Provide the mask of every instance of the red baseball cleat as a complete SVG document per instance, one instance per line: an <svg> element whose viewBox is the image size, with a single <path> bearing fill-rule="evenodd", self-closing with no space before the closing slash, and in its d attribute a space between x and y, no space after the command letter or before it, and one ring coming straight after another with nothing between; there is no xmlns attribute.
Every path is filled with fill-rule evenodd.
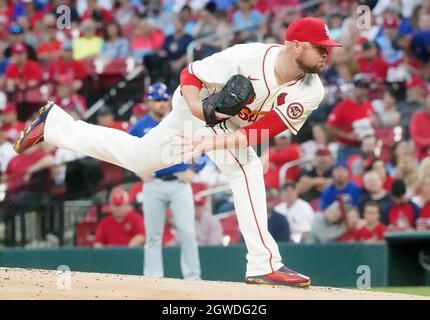
<svg viewBox="0 0 430 320"><path fill-rule="evenodd" d="M245 281L248 284L254 284L277 285L300 287L305 288L310 286L311 282L310 278L284 266L276 271L269 274L264 275L260 276L255 276L247 277Z"/></svg>
<svg viewBox="0 0 430 320"><path fill-rule="evenodd" d="M40 108L37 116L35 120L27 127L22 131L19 140L15 144L13 148L17 153L21 153L30 148L43 141L44 141L44 128L46 119L48 114L54 103L49 100L44 106Z"/></svg>

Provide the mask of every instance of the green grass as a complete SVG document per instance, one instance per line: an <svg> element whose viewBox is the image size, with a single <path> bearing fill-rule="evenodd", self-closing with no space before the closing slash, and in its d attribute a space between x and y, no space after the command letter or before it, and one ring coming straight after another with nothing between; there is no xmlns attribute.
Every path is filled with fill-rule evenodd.
<svg viewBox="0 0 430 320"><path fill-rule="evenodd" d="M373 291L386 292L394 293L409 294L413 295L430 296L430 286L422 286L420 287L394 287L376 288L372 288Z"/></svg>

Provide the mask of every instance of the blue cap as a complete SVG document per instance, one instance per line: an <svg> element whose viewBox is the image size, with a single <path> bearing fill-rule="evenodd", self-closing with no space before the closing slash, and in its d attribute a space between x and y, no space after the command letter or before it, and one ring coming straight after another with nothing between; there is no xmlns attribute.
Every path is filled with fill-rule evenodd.
<svg viewBox="0 0 430 320"><path fill-rule="evenodd" d="M21 26L17 24L14 24L10 26L8 31L9 31L10 34L19 34L23 32L23 30Z"/></svg>
<svg viewBox="0 0 430 320"><path fill-rule="evenodd" d="M154 83L149 87L147 96L149 100L157 100L155 101L162 100L166 100L170 98L170 93L169 95L168 89L166 85L162 83Z"/></svg>

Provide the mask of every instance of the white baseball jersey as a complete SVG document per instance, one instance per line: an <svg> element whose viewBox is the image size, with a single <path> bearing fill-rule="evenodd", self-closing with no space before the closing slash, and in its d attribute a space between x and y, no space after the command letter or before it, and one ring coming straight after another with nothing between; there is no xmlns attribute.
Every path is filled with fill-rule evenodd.
<svg viewBox="0 0 430 320"><path fill-rule="evenodd" d="M241 127L249 125L272 110L275 110L292 134L296 135L312 111L316 109L324 97L324 88L318 74L307 74L299 80L281 85L278 84L275 75L275 61L283 46L279 45L256 43L240 44L189 65L188 72L200 79L203 83L201 94L202 99L220 90L232 75L239 74L245 76L252 82L256 95L255 99L241 110L239 114L227 120L237 127Z"/></svg>

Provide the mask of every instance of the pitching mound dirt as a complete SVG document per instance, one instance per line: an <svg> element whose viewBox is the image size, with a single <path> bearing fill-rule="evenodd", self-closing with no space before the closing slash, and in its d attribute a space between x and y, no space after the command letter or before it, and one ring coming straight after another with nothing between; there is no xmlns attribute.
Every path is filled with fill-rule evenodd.
<svg viewBox="0 0 430 320"><path fill-rule="evenodd" d="M343 300L350 299L423 299L426 297L389 293L383 293L359 290L319 287L314 286L307 289L254 285L249 285L242 283L210 281L194 281L175 279L157 279L139 276L76 272L63 272L48 270L0 268L0 299L133 299L156 300L171 300L182 299L209 300L215 299L232 300L250 299L255 300L274 299L278 300L311 299L339 299Z"/></svg>

